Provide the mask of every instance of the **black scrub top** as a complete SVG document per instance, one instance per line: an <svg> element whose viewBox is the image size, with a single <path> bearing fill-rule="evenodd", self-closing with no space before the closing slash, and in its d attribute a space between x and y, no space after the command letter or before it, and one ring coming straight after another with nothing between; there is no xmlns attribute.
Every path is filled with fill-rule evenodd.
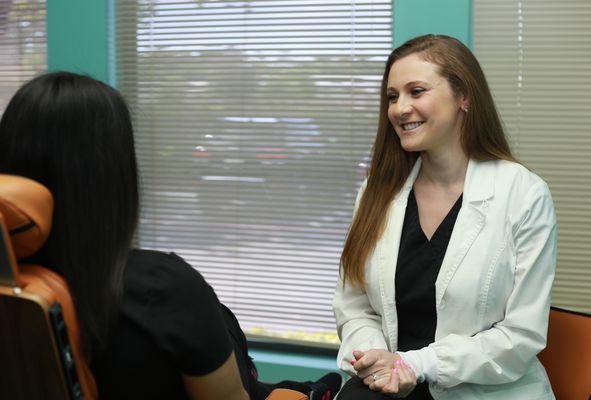
<svg viewBox="0 0 591 400"><path fill-rule="evenodd" d="M182 375L201 376L208 374L220 367L229 357L233 349L224 314L225 312L214 291L201 274L177 255L148 250L133 250L129 256L123 279L123 291L118 324L110 340L108 348L94 358L91 367L96 379L100 398L109 400L128 399L166 399L182 400L190 398L185 391Z"/></svg>
<svg viewBox="0 0 591 400"><path fill-rule="evenodd" d="M420 226L418 208L413 189L409 195L401 237L395 280L395 292L398 321L398 351L416 350L427 346L434 341L437 317L435 301L435 284L462 202L462 196L460 196L429 241Z"/></svg>

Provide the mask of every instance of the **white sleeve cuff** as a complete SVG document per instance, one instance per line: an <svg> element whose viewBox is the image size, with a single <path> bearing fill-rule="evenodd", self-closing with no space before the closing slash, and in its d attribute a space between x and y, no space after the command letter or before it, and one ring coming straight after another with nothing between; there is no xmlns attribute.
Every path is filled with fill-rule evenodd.
<svg viewBox="0 0 591 400"><path fill-rule="evenodd" d="M413 368L418 382L426 381L431 383L437 381L437 364L438 362L435 350L430 347L425 347L421 349L402 352L395 352L406 362Z"/></svg>

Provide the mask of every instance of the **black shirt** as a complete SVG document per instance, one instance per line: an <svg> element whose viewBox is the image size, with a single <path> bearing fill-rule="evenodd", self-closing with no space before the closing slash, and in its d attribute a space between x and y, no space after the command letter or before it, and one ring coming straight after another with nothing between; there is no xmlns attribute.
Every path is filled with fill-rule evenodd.
<svg viewBox="0 0 591 400"><path fill-rule="evenodd" d="M202 275L177 255L145 250L133 250L130 255L123 279L123 294L120 308L121 312L117 329L111 339L108 350L93 361L92 366L101 399L187 399L180 374L199 376L215 371L228 359L232 350L232 343L224 320L223 309L212 288L207 284Z"/></svg>
<svg viewBox="0 0 591 400"><path fill-rule="evenodd" d="M409 195L401 237L395 280L396 305L398 318L398 350L403 351L422 349L434 341L437 317L435 303L435 284L453 229L462 201L461 195L434 233L430 241L426 237L420 225L418 207L413 189ZM417 385L407 398L409 400L432 400L426 381Z"/></svg>
<svg viewBox="0 0 591 400"><path fill-rule="evenodd" d="M462 201L462 196L460 196L429 241L423 232L420 225L418 208L413 189L409 195L401 237L395 280L396 305L398 318L398 350L402 351L415 350L425 347L434 341L437 315L435 305L435 284L452 232Z"/></svg>

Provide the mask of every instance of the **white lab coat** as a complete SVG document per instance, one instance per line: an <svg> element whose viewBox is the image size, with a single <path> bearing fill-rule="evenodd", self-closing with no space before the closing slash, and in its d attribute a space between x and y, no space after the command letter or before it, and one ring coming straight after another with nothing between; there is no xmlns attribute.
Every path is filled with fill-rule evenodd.
<svg viewBox="0 0 591 400"><path fill-rule="evenodd" d="M554 399L546 373L536 356L545 347L546 341L551 289L556 265L556 221L552 199L544 181L521 165L506 161L479 162L470 160L466 175L462 203L436 283L436 302L437 318L435 341L430 345L437 355L437 382L428 385L435 400L451 399L456 400L468 399L537 400ZM340 369L354 375L351 363L353 349L365 350L376 348L397 351L397 314L395 300L395 274L400 239L408 196L420 168L419 158L402 189L390 205L385 230L369 257L365 267L366 289L360 290L340 281L337 286L333 304L339 335L342 342L337 359Z"/></svg>

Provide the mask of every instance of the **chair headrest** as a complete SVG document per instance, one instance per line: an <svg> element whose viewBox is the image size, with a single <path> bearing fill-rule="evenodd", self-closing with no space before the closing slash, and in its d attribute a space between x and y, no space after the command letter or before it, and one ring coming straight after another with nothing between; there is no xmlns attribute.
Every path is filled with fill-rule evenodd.
<svg viewBox="0 0 591 400"><path fill-rule="evenodd" d="M0 174L0 212L3 216L10 235L15 255L18 260L30 256L40 249L47 239L51 228L53 208L53 198L49 190L44 186L30 179L18 176Z"/></svg>

